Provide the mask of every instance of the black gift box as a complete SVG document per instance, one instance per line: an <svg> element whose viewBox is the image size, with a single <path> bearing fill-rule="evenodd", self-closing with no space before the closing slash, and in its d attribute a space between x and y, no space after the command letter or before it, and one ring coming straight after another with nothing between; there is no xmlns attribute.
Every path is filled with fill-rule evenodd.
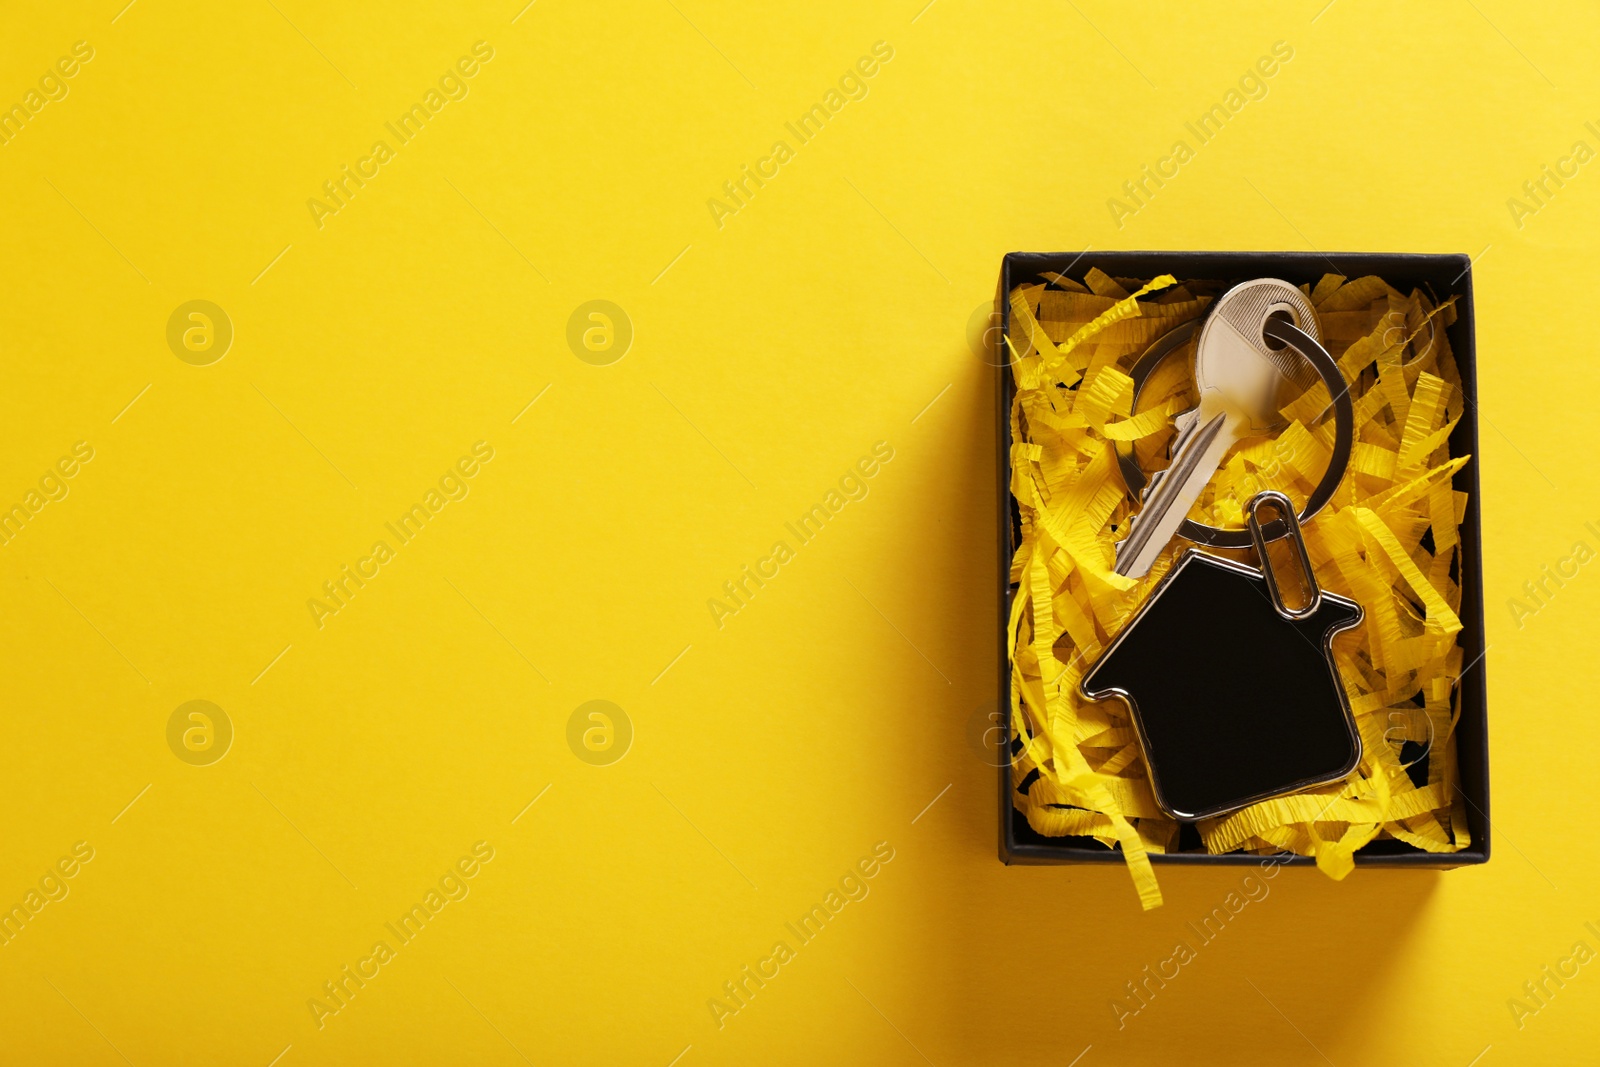
<svg viewBox="0 0 1600 1067"><path fill-rule="evenodd" d="M1011 667L1005 626L1017 587L1009 582L1009 568L1019 540L1020 516L1011 493L1010 407L1016 390L1002 336L1010 330L1009 294L1016 285L1046 281L1043 271L1057 272L1081 282L1093 267L1113 277L1149 279L1161 274L1231 283L1267 276L1312 286L1331 272L1351 279L1376 274L1402 293L1421 288L1439 302L1456 295L1456 320L1446 331L1465 391L1465 413L1450 437L1451 454L1474 457L1453 478L1453 487L1469 495L1460 532L1462 547L1460 562L1463 674L1460 680L1460 712L1454 740L1472 845L1459 853L1432 854L1395 840L1376 840L1354 854L1357 865L1447 868L1487 862L1490 850L1489 795L1482 583L1476 359L1470 258L1457 254L1088 251L1081 253L1008 253L1003 261L996 307L1000 330L994 331L998 438L999 535L997 632L1000 648L999 707L1009 709ZM1033 830L1012 802L1010 716L1004 713L1000 756L1001 858L1006 864L1122 863L1122 854L1089 837L1046 837ZM1181 851L1150 856L1154 863L1224 865L1259 864L1260 858L1247 853L1217 854ZM1199 848L1198 832L1184 825L1179 849ZM1313 858L1294 856L1287 863L1308 866Z"/></svg>

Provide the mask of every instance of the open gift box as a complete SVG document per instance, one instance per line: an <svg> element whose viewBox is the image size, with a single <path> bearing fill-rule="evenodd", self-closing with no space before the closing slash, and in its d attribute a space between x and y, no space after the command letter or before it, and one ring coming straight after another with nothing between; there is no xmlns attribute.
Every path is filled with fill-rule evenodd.
<svg viewBox="0 0 1600 1067"><path fill-rule="evenodd" d="M1362 866L1452 867L1487 862L1490 850L1488 759L1481 568L1481 528L1478 477L1477 391L1470 259L1462 255L1362 253L1332 254L1285 252L1088 252L1080 253L1010 253L1003 260L997 304L998 330L991 331L997 375L998 478L1000 483L997 635L1001 646L998 706L1009 710L1013 700L1012 655L1007 629L1019 585L1011 581L1011 567L1022 538L1022 512L1008 488L1013 484L1012 410L1017 391L1006 337L1014 335L1011 295L1017 286L1050 282L1052 274L1081 284L1093 270L1115 279L1151 279L1163 274L1227 285L1265 276L1312 288L1330 274L1352 279L1375 275L1400 292L1425 291L1436 306L1453 299L1454 319L1443 327L1455 360L1464 407L1448 441L1449 455L1473 457L1449 477L1452 488L1467 495L1459 523L1460 551L1450 579L1460 587L1458 647L1460 668L1456 693L1458 716L1452 737L1460 804L1471 842L1453 851L1428 851L1398 839L1379 836L1354 852L1354 862ZM1123 851L1090 836L1048 836L1035 830L1018 807L1010 757L1020 750L1009 712L1000 716L1001 859L1007 863L1039 864L1124 861ZM1180 823L1171 848L1150 850L1151 862L1179 864L1260 864L1260 855L1247 850L1216 853L1207 850L1194 823ZM1310 855L1295 855L1282 861L1305 866L1316 862ZM1173 651L1173 670L1184 670L1182 649Z"/></svg>

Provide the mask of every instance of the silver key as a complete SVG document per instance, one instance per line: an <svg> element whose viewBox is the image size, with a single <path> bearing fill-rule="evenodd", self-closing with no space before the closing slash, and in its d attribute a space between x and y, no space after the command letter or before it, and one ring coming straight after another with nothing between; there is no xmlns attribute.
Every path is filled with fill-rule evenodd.
<svg viewBox="0 0 1600 1067"><path fill-rule="evenodd" d="M1269 347L1262 331L1269 317L1287 318L1314 338L1318 336L1315 314L1300 289L1277 279L1261 279L1240 284L1226 292L1211 310L1201 330L1196 347L1194 375L1200 398L1198 406L1175 419L1178 430L1170 446L1170 467L1152 476L1142 495L1143 507L1130 522L1127 537L1116 546L1116 572L1125 576L1144 577L1163 552L1230 449L1242 439L1270 432L1279 425L1278 394L1284 377L1305 384L1308 367L1293 349Z"/></svg>

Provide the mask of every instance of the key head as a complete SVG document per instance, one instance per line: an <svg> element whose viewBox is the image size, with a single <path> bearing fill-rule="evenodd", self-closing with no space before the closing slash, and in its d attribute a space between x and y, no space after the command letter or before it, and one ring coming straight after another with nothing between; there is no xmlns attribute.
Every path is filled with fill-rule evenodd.
<svg viewBox="0 0 1600 1067"><path fill-rule="evenodd" d="M1239 438L1267 433L1279 426L1279 394L1285 378L1304 384L1310 369L1291 349L1272 347L1262 332L1269 317L1283 317L1315 338L1319 334L1312 306L1298 288L1278 279L1260 279L1234 286L1218 300L1202 328L1196 347L1195 378L1204 408L1225 410L1240 426Z"/></svg>

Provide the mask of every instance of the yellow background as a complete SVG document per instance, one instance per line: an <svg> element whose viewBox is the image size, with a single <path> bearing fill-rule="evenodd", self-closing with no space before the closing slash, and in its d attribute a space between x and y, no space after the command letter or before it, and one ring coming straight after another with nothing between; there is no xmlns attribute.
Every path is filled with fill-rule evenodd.
<svg viewBox="0 0 1600 1067"><path fill-rule="evenodd" d="M0 954L0 1061L73 1064L724 1063L1553 1063L1592 1059L1600 964L1584 969L1519 1030L1506 1003L1600 924L1594 565L1518 626L1507 602L1580 540L1600 548L1592 404L1600 174L1591 163L1518 228L1505 203L1600 121L1594 11L1489 0L1399 8L1363 0L1266 5L985 4L953 0L791 6L676 0L415 5L96 0L6 9L0 34L0 104L18 100L79 39L96 55L0 154L5 236L0 263L0 504L18 502L79 439L96 455L0 554L0 687L6 695L0 905L16 901L78 840L96 855ZM1476 263L1495 847L1489 866L1442 873L1359 870L1345 883L1290 869L1120 1031L1109 1002L1239 883L1240 870L1160 870L1167 906L1144 915L1121 867L1006 869L996 860L996 777L967 739L995 688L993 383L967 336L1007 251L1084 248L1465 251ZM306 605L479 439L496 449L471 486L320 630ZM496 850L470 887L319 1030L307 1004L480 839ZM1279 40L1295 49L1268 87L1121 229L1105 206ZM495 57L344 209L317 228L306 205L480 39ZM855 901L720 1030L706 1006L880 840L896 852ZM168 315L193 298L224 307L236 337L219 363L191 367L166 345ZM619 363L592 367L567 347L567 317L593 298L625 308L636 336ZM236 736L221 762L191 767L167 748L168 716L194 698L224 708ZM594 698L622 707L635 735L621 762L591 767L567 747L568 716ZM895 455L811 545L784 531L879 440ZM784 131L881 39L895 55L809 145ZM706 602L782 538L797 556L720 630ZM796 156L720 229L705 203L782 138Z"/></svg>

